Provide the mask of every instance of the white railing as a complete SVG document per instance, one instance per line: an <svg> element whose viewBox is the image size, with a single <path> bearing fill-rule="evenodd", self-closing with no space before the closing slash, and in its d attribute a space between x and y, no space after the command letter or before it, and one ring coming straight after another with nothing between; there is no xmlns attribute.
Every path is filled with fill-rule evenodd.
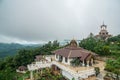
<svg viewBox="0 0 120 80"><path fill-rule="evenodd" d="M52 55L46 55L45 58L47 61L51 62L51 58L52 59L56 56Z"/></svg>
<svg viewBox="0 0 120 80"><path fill-rule="evenodd" d="M51 63L48 63L44 62L46 63L36 62L36 64L33 64L27 65L29 71L33 70L37 70L41 68L51 67Z"/></svg>
<svg viewBox="0 0 120 80"><path fill-rule="evenodd" d="M21 71L17 69L16 72L22 73L26 73L26 71Z"/></svg>
<svg viewBox="0 0 120 80"><path fill-rule="evenodd" d="M43 62L45 63L39 62L34 63L36 64L31 64L27 66L29 71L33 70L37 70L41 68L51 67L51 65L55 65L60 68L60 69L64 71L68 74L69 74L75 78L79 78L77 77L84 78L88 78L88 76L95 74L95 73L94 69L90 69L82 71L77 71L79 72L74 71L67 67L55 61L51 61L53 62Z"/></svg>
<svg viewBox="0 0 120 80"><path fill-rule="evenodd" d="M76 72L66 67L65 66L58 63L54 61L53 60L53 64L57 66L61 69L70 74L70 75L74 75L72 76L76 78L77 77L84 78L88 78L88 76L95 74L95 73L94 69L90 69L82 71Z"/></svg>

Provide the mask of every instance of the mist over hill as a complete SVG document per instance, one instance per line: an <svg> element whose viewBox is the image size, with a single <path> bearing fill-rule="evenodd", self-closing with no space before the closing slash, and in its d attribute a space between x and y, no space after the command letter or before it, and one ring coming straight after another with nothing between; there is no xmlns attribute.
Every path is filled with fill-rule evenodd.
<svg viewBox="0 0 120 80"><path fill-rule="evenodd" d="M17 52L21 49L33 49L34 48L43 46L43 45L47 43L35 44L26 44L12 43L0 43L0 58L3 58L7 56L12 56L16 54L17 54ZM62 46L67 44L71 41L69 39L64 39L66 40L58 41L61 47ZM81 40L77 40L77 43L81 42L79 41ZM52 42L53 42L53 41L52 40Z"/></svg>
<svg viewBox="0 0 120 80"><path fill-rule="evenodd" d="M17 54L17 52L21 49L31 49L37 47L42 46L42 44L26 44L28 45L24 44L12 43L0 43L0 58L3 58L7 56L12 56L16 54Z"/></svg>

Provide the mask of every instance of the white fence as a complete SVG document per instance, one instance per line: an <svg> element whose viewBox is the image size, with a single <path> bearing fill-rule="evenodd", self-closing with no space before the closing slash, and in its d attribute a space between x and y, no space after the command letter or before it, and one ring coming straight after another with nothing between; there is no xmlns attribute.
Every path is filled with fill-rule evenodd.
<svg viewBox="0 0 120 80"><path fill-rule="evenodd" d="M29 71L33 70L31 71L37 70L41 68L51 67L51 63L49 62L43 62L45 63L39 62L37 62L34 64L27 65Z"/></svg>
<svg viewBox="0 0 120 80"><path fill-rule="evenodd" d="M51 67L51 65L55 65L61 69L62 71L62 75L66 77L71 80L73 79L71 78L75 78L75 80L84 79L84 78L88 78L88 76L93 75L95 74L94 67L93 69L83 70L85 71L80 71L76 72L65 66L55 61L51 61L53 62L43 62L45 63L39 62L34 63L36 64L31 64L27 66L29 71L34 70L36 70L42 68Z"/></svg>

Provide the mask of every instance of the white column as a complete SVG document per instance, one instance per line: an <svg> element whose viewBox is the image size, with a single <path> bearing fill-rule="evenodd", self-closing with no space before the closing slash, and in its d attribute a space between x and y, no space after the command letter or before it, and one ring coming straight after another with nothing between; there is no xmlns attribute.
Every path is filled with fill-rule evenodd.
<svg viewBox="0 0 120 80"><path fill-rule="evenodd" d="M24 80L24 76L23 75L23 80Z"/></svg>
<svg viewBox="0 0 120 80"><path fill-rule="evenodd" d="M91 59L91 64L93 67L93 59Z"/></svg>
<svg viewBox="0 0 120 80"><path fill-rule="evenodd" d="M59 59L59 55L56 55L55 53L55 60L58 61Z"/></svg>
<svg viewBox="0 0 120 80"><path fill-rule="evenodd" d="M33 80L33 71L30 71L30 80Z"/></svg>
<svg viewBox="0 0 120 80"><path fill-rule="evenodd" d="M87 61L87 67L89 67L89 61Z"/></svg>
<svg viewBox="0 0 120 80"><path fill-rule="evenodd" d="M85 66L84 60L83 59L82 66Z"/></svg>
<svg viewBox="0 0 120 80"><path fill-rule="evenodd" d="M57 60L56 55L55 53L55 60Z"/></svg>
<svg viewBox="0 0 120 80"><path fill-rule="evenodd" d="M67 62L68 60L67 64L68 62L68 65L70 65L70 61L68 56L67 60L68 58Z"/></svg>
<svg viewBox="0 0 120 80"><path fill-rule="evenodd" d="M65 63L65 57L62 58L62 63Z"/></svg>
<svg viewBox="0 0 120 80"><path fill-rule="evenodd" d="M57 57L57 61L59 61L60 55L56 55L59 57Z"/></svg>

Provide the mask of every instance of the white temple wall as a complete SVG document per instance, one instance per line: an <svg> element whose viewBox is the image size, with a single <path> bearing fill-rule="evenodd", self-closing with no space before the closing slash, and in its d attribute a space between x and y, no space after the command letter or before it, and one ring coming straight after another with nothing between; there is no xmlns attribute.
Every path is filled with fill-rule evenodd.
<svg viewBox="0 0 120 80"><path fill-rule="evenodd" d="M58 61L59 61L59 55L56 55L55 53L55 60ZM57 56L57 57L56 58L56 56Z"/></svg>
<svg viewBox="0 0 120 80"><path fill-rule="evenodd" d="M62 62L62 63L67 64L65 61L65 57L63 57Z"/></svg>

